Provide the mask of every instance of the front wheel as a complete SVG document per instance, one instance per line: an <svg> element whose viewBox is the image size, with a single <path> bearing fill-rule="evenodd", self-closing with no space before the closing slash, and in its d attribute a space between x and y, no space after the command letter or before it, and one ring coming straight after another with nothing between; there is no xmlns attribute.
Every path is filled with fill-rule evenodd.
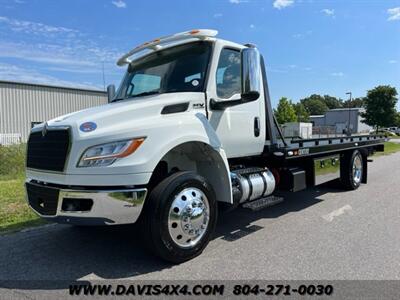
<svg viewBox="0 0 400 300"><path fill-rule="evenodd" d="M364 170L363 158L361 152L356 150L350 154L346 154L341 162L341 181L344 187L349 190L354 190L358 189L361 184L361 182Z"/></svg>
<svg viewBox="0 0 400 300"><path fill-rule="evenodd" d="M184 262L201 254L204 249L207 245L215 229L217 218L217 204L214 192L210 184L201 176L193 172L178 172L165 179L154 188L145 204L142 226L143 233L147 244L152 251L157 255L166 260L176 263Z"/></svg>

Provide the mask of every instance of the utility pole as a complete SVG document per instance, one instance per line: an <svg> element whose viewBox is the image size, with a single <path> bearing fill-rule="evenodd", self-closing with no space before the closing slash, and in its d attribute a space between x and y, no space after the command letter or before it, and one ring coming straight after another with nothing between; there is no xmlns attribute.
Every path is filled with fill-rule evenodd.
<svg viewBox="0 0 400 300"><path fill-rule="evenodd" d="M105 82L105 78L104 63L104 59L102 62L102 70L103 84L103 88L105 92L106 90Z"/></svg>
<svg viewBox="0 0 400 300"><path fill-rule="evenodd" d="M350 126L351 114L351 106L352 96L352 92L347 92L346 95L349 95L348 113L348 122L347 135L350 136L351 134Z"/></svg>

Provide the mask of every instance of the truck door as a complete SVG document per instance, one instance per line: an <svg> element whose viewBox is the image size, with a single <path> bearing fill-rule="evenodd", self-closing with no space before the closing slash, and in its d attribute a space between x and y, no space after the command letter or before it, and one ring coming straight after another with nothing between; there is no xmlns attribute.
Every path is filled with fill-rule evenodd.
<svg viewBox="0 0 400 300"><path fill-rule="evenodd" d="M209 109L209 120L216 132L223 146L228 158L256 155L262 153L265 142L265 110L263 100L263 90L261 86L261 96L255 101L249 102L227 107L223 109ZM220 49L216 46L215 53L219 53L219 57L214 59L210 72L210 78L207 90L208 100L214 99L216 101L233 101L240 99L241 89L241 60L240 49L220 47Z"/></svg>

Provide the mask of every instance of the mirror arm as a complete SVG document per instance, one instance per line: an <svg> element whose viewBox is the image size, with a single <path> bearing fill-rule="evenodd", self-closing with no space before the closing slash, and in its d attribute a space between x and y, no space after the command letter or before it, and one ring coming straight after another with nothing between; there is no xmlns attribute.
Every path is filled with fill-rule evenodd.
<svg viewBox="0 0 400 300"><path fill-rule="evenodd" d="M107 86L107 93L108 103L111 103L115 97L115 86L112 84Z"/></svg>
<svg viewBox="0 0 400 300"><path fill-rule="evenodd" d="M242 104L245 102L241 99L238 99L226 101L216 101L215 99L211 98L210 101L210 108L214 110L223 110L228 107L237 105Z"/></svg>

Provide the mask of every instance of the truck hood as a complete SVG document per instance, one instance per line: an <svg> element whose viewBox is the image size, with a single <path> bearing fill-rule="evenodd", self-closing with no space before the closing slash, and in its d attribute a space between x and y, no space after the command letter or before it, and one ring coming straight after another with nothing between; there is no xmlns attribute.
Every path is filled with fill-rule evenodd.
<svg viewBox="0 0 400 300"><path fill-rule="evenodd" d="M56 126L67 126L72 128L75 139L98 136L102 134L107 135L111 132L118 133L124 128L131 131L135 128L140 128L145 122L147 127L150 121L155 126L160 123L157 121L164 116L161 113L164 107L175 104L188 103L188 109L184 112L179 113L191 112L195 106L195 112L200 112L204 107L205 95L202 93L181 93L183 92L148 96L137 98L133 98L83 110L55 118L47 122L47 125L51 127ZM92 130L84 131L81 125L85 123L90 123Z"/></svg>

